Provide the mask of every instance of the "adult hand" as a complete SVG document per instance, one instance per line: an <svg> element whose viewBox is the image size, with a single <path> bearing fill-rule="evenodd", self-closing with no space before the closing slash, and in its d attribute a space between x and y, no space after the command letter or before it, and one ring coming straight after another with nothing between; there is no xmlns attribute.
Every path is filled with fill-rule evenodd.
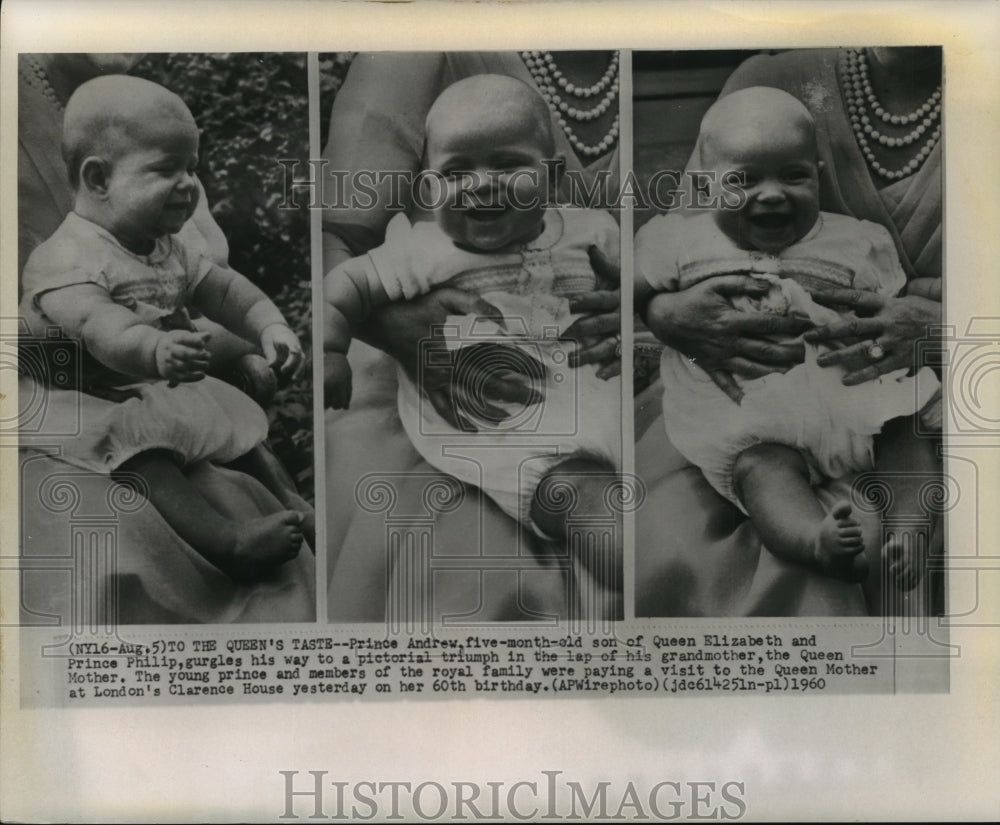
<svg viewBox="0 0 1000 825"><path fill-rule="evenodd" d="M570 300L570 311L575 314L590 313L572 323L562 334L561 339L579 341L579 348L570 355L569 366L576 367L586 364L597 363L602 365L596 373L598 377L606 380L621 373L621 335L620 290L609 291L599 290L573 296Z"/></svg>
<svg viewBox="0 0 1000 825"><path fill-rule="evenodd" d="M916 296L887 297L852 289L830 289L813 295L814 300L837 310L852 310L860 317L850 317L806 332L805 340L835 346L847 342L847 346L820 355L817 361L821 366L842 366L845 370L843 385L855 385L863 383L895 370L914 367L916 341L927 336L928 327L941 324L942 303Z"/></svg>
<svg viewBox="0 0 1000 825"><path fill-rule="evenodd" d="M601 249L595 246L589 250L590 263L599 284L608 288L577 294L570 299L570 312L587 315L578 319L562 334L562 339L579 341L579 348L570 355L570 367L594 363L601 364L596 374L600 379L607 380L621 373L621 347L620 278L620 262L616 256L610 257Z"/></svg>
<svg viewBox="0 0 1000 825"><path fill-rule="evenodd" d="M796 336L813 327L811 321L804 317L745 312L734 307L730 299L737 296L759 297L765 295L771 285L748 276L731 275L705 280L679 292L655 294L645 309L646 325L661 341L696 361L731 398L738 402L742 394L732 377L757 378L776 372L784 372L804 359L803 346L798 343L781 343L771 340L777 336Z"/></svg>
<svg viewBox="0 0 1000 825"><path fill-rule="evenodd" d="M476 315L503 325L502 315L492 304L470 293L455 288L440 288L414 300L389 304L374 313L358 336L386 352L396 360L421 389L439 414L455 428L466 431L476 431L476 426L466 413L472 411L490 420L501 422L509 416L495 402L510 402L524 405L541 402L542 394L530 385L545 369L541 363L526 357L513 360L508 358L509 348L496 344L483 344L463 349L456 354L448 351L443 338L435 328L444 325L449 315Z"/></svg>

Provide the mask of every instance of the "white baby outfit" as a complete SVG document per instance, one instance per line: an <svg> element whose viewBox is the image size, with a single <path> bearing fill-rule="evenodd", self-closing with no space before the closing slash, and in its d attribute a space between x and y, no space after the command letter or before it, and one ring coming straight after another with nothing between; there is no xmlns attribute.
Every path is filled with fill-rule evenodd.
<svg viewBox="0 0 1000 825"><path fill-rule="evenodd" d="M265 413L253 400L235 388L212 377L171 387L166 380L141 380L112 371L83 352L79 390L119 389L133 396L115 404L99 419L81 421L78 436L54 438L43 433L30 439L32 447L59 453L66 461L96 472L108 473L141 452L160 448L172 452L183 465L206 459L226 464L249 451L267 437L268 426ZM39 298L50 290L90 283L106 290L114 302L133 310L147 325L164 327L166 317L184 311L196 288L214 264L205 254L182 243L178 235L160 237L149 255L136 255L121 245L108 231L71 212L53 235L34 250L25 267L22 279L24 290L19 312L34 338L42 338L55 326L39 306Z"/></svg>
<svg viewBox="0 0 1000 825"><path fill-rule="evenodd" d="M799 448L808 461L813 484L872 468L873 437L887 420L919 411L940 384L928 366L910 378L904 368L857 386L843 386L843 368L818 366L816 357L829 348L805 343L805 362L788 371L750 380L736 379L745 394L740 404L734 403L697 364L669 346L662 354L663 418L669 439L686 458L701 469L715 490L743 509L733 489L733 468L740 453L756 443L777 443ZM736 308L805 314L818 326L840 320L840 314L813 301L809 294L833 287L858 289L894 297L907 282L889 233L877 224L831 213L821 213L814 227L801 240L775 255L739 249L717 226L711 212L687 217L671 214L656 217L642 230L636 249L636 268L655 290L680 291L711 277L738 274L772 282L772 290L759 304L746 298L734 300Z"/></svg>
<svg viewBox="0 0 1000 825"><path fill-rule="evenodd" d="M401 421L416 450L434 467L484 491L508 514L531 527L530 507L536 487L545 473L571 455L587 454L620 468L621 398L620 379L600 380L594 364L571 369L567 360L576 343L557 339L579 316L570 312L568 297L598 288L590 257L592 252L617 266L619 255L619 228L607 213L595 210L558 208L546 210L541 236L529 243L497 253L481 253L460 248L433 222L411 224L404 214L394 216L387 229L385 243L368 254L369 276L382 286L391 300L408 300L445 284L480 295L502 313L506 329L465 316L450 318L445 333L452 356L475 343L501 343L508 348L509 358L499 360L494 349L489 364L498 370L500 361L510 366L526 355L538 360L546 367L546 378L537 386L545 401L532 405L495 403L511 416L500 424L478 414L466 404L458 409L477 426L478 432L462 432L444 420L405 372L400 368L398 403Z"/></svg>

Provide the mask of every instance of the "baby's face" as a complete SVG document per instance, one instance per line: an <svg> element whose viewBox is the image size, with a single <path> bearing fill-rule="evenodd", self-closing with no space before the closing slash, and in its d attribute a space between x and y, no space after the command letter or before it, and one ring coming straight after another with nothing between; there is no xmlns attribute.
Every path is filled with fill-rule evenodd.
<svg viewBox="0 0 1000 825"><path fill-rule="evenodd" d="M131 135L111 163L107 201L112 225L107 227L123 244L134 251L147 251L156 239L165 235L177 233L192 215L198 202L199 192L194 176L198 160L199 138L197 128L190 118L166 115L144 124Z"/></svg>
<svg viewBox="0 0 1000 825"><path fill-rule="evenodd" d="M540 234L543 222L547 187L545 160L548 154L534 124L511 122L502 117L485 116L473 119L451 118L447 124L438 124L427 141L427 167L440 175L441 186L429 184L444 191L434 193L435 219L442 230L460 246L483 252L491 252L533 240Z"/></svg>
<svg viewBox="0 0 1000 825"><path fill-rule="evenodd" d="M804 237L816 223L819 213L819 168L814 138L808 129L789 124L787 128L772 130L744 128L735 123L733 129L727 133L711 136L709 165L720 174L736 172L741 180L740 187L745 195L743 206L737 209L720 208L715 212L716 221L721 230L741 248L776 254Z"/></svg>

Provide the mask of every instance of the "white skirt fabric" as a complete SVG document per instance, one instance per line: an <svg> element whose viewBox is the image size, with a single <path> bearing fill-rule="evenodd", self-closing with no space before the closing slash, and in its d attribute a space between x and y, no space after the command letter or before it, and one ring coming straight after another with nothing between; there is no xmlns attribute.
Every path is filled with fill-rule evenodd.
<svg viewBox="0 0 1000 825"><path fill-rule="evenodd" d="M171 452L183 466L202 460L225 464L243 455L265 440L269 429L266 414L251 398L232 386L212 377L171 387L165 381L139 383L118 389L138 391L139 395L101 409L100 415L82 415L67 404L63 410L44 410L47 416L62 415L61 421L47 421L34 433L21 429L20 445L54 455L71 464L93 472L108 474L141 452L157 449ZM18 388L23 406L37 393L28 382Z"/></svg>

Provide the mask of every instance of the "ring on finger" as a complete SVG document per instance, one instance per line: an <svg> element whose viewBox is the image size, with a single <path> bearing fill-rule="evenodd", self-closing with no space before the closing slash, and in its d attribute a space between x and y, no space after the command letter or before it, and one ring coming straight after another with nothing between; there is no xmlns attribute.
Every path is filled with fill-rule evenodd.
<svg viewBox="0 0 1000 825"><path fill-rule="evenodd" d="M613 336L615 344L614 350L614 354L616 358L621 358L622 354L621 337L620 333Z"/></svg>
<svg viewBox="0 0 1000 825"><path fill-rule="evenodd" d="M866 351L869 359L874 362L882 359L885 355L885 350L883 346L875 340L868 347Z"/></svg>

